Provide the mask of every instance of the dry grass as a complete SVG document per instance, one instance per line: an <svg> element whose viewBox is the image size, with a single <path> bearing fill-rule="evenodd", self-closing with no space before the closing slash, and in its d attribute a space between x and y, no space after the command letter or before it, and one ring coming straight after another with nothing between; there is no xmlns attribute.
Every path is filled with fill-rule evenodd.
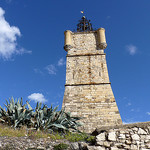
<svg viewBox="0 0 150 150"><path fill-rule="evenodd" d="M4 136L13 137L18 137L25 136L26 132L24 129L20 130L15 130L7 126L5 126L1 124L0 125L0 136Z"/></svg>
<svg viewBox="0 0 150 150"><path fill-rule="evenodd" d="M24 137L26 136L32 138L48 138L53 140L64 139L64 136L60 135L59 133L55 133L51 134L41 131L38 131L30 130L25 127L24 127L20 129L14 129L8 126L0 124L0 136L15 137Z"/></svg>
<svg viewBox="0 0 150 150"><path fill-rule="evenodd" d="M40 131L35 131L27 129L25 127L18 129L14 129L8 126L0 124L0 136L15 137L25 137L25 136L33 138L49 138L54 140L59 139L63 138L57 133L55 134L51 134Z"/></svg>
<svg viewBox="0 0 150 150"><path fill-rule="evenodd" d="M59 133L55 133L51 134L41 131L37 131L29 130L28 128L28 130L24 127L20 129L14 129L8 126L0 124L0 136L15 137L24 137L26 136L34 139L35 137L35 139L40 138L47 138L51 140L56 140L65 139L72 142L83 141L89 141L89 142L95 138L92 136L87 135L87 134L71 133L67 133L63 135L62 135Z"/></svg>

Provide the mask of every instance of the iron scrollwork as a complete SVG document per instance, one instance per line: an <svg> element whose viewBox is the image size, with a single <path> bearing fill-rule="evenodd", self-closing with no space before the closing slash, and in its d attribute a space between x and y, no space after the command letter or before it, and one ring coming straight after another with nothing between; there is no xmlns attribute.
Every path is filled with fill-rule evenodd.
<svg viewBox="0 0 150 150"><path fill-rule="evenodd" d="M81 19L80 21L79 19L79 23L77 25L77 32L84 32L89 31L93 31L92 24L91 24L89 19L88 21L84 15Z"/></svg>

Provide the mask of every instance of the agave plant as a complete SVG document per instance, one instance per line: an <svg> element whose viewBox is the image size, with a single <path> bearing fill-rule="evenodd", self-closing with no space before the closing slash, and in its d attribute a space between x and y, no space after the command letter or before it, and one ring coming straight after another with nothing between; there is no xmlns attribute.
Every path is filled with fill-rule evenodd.
<svg viewBox="0 0 150 150"><path fill-rule="evenodd" d="M66 113L64 108L60 111L57 111L58 107L58 106L53 109L52 106L52 104L50 108L49 108L45 105L44 104L42 108L42 103L38 103L38 101L35 110L32 114L32 118L33 127L37 129L54 131L66 131L70 129L77 130L79 130L76 128L82 124L76 122L82 118L76 117L72 117L70 113ZM29 110L33 110L29 103L27 103L28 105Z"/></svg>
<svg viewBox="0 0 150 150"><path fill-rule="evenodd" d="M32 119L31 117L32 127L36 128L36 131L38 129L42 129L44 125L45 121L44 123L46 115L45 112L47 110L47 106L45 104L42 109L41 105L42 107L42 103L38 103L37 101L36 107L34 112L32 111L31 113ZM32 110L33 110L30 104L29 103L28 101L27 103L29 110Z"/></svg>
<svg viewBox="0 0 150 150"><path fill-rule="evenodd" d="M6 99L6 105L4 104L7 109L8 110L3 109L0 105L0 122L2 122L14 127L15 128L21 127L22 125L26 125L27 127L31 127L37 129L35 130L42 129L40 130L60 131L64 131L72 129L78 131L77 127L81 125L78 121L78 120L82 118L76 117L72 117L70 113L66 113L64 108L63 110L57 111L58 107L52 108L52 104L50 108L49 108L45 105L44 104L42 108L42 103L38 103L37 101L36 107L34 110L29 103L29 102L23 105L23 101L22 98L14 101L14 100L13 98L9 99L9 103ZM27 107L28 105L28 109Z"/></svg>
<svg viewBox="0 0 150 150"><path fill-rule="evenodd" d="M7 105L4 104L7 109L7 111L0 106L1 111L0 116L1 119L0 120L9 125L13 126L14 128L19 127L22 125L28 125L30 124L31 114L32 110L25 109L27 104L24 104L23 106L23 101L21 97L21 100L17 100L16 98L15 102L13 96L10 100L9 98L9 102L6 100Z"/></svg>
<svg viewBox="0 0 150 150"><path fill-rule="evenodd" d="M80 124L82 123L76 122L82 118L78 117L72 117L70 113L66 113L65 110L66 109L61 109L63 110L54 113L50 119L49 117L44 127L45 129L57 131L69 131L71 129L78 131L79 131L78 128L78 127L82 125Z"/></svg>

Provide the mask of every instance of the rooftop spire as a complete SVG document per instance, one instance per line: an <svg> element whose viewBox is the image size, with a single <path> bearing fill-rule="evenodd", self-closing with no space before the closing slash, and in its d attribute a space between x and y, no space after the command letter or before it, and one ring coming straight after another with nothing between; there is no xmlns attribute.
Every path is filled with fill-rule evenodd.
<svg viewBox="0 0 150 150"><path fill-rule="evenodd" d="M84 32L89 31L93 31L92 24L91 24L89 19L88 21L84 15L84 11L81 11L81 12L83 15L81 19L80 21L79 19L79 23L77 25L77 32Z"/></svg>

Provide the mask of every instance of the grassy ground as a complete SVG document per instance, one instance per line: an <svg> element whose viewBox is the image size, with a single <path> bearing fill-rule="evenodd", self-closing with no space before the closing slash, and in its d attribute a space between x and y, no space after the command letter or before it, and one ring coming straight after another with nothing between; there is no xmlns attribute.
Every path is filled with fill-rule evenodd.
<svg viewBox="0 0 150 150"><path fill-rule="evenodd" d="M56 140L65 139L72 142L82 141L86 141L88 142L92 141L95 137L89 135L84 133L73 133L67 132L66 134L54 133L52 134L41 131L36 131L28 130L24 127L20 129L14 129L7 126L3 126L5 125L0 124L0 136L15 137L23 137L25 136L33 138L48 138L52 140Z"/></svg>

